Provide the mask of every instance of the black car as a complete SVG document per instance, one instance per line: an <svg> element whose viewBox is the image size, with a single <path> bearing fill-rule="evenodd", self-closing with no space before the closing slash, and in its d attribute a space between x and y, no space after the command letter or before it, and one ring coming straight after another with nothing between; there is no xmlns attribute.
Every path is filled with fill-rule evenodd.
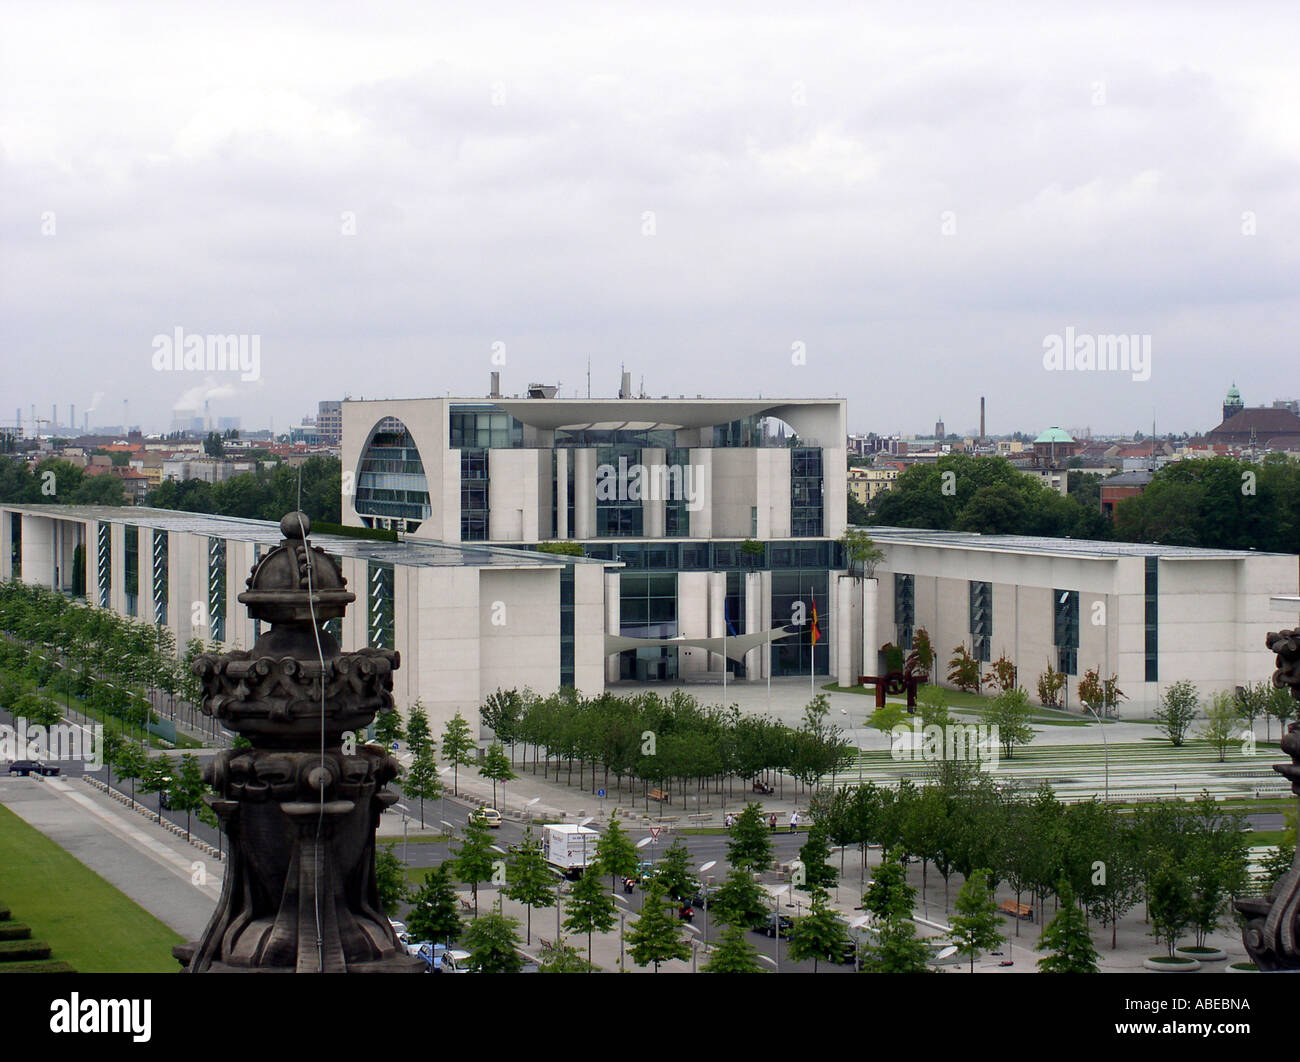
<svg viewBox="0 0 1300 1062"><path fill-rule="evenodd" d="M769 915L765 922L755 927L755 931L769 937L775 937L777 933L777 925L779 919L779 931L782 938L787 937L794 924L792 920L784 915Z"/></svg>
<svg viewBox="0 0 1300 1062"><path fill-rule="evenodd" d="M15 760L10 763L8 771L11 776L15 774L25 777L32 773L47 777L60 775L60 767L49 765L37 760Z"/></svg>

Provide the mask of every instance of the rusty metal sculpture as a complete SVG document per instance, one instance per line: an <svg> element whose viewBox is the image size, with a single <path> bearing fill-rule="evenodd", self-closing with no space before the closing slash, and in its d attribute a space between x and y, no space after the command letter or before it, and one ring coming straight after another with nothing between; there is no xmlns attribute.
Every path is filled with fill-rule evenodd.
<svg viewBox="0 0 1300 1062"><path fill-rule="evenodd" d="M406 954L379 902L375 874L375 833L381 812L399 798L385 786L398 775L399 765L383 748L354 741L378 712L393 711L392 673L401 665L396 651L368 648L345 654L323 626L355 600L336 561L308 541L309 521L303 513L290 513L281 520L282 542L256 564L239 599L252 617L272 624L250 650L198 656L193 666L203 688L202 711L251 741L252 748L221 751L203 772L216 795L206 797L230 843L219 904L200 940L173 949L187 972L422 972L423 962Z"/></svg>
<svg viewBox="0 0 1300 1062"><path fill-rule="evenodd" d="M1244 917L1243 940L1248 954L1261 971L1300 970L1300 851L1289 870L1274 884L1267 897L1249 897L1235 900L1233 906ZM1300 702L1300 628L1267 634L1267 647L1276 654L1277 669L1271 678L1275 687L1288 689L1292 698ZM1274 765L1273 769L1291 781L1293 793L1300 797L1300 722L1291 722L1281 741L1281 749L1291 757L1292 763Z"/></svg>

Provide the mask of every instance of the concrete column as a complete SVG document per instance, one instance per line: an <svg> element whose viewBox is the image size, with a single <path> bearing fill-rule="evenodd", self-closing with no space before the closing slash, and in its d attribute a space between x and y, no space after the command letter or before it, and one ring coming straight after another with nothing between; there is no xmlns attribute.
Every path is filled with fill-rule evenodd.
<svg viewBox="0 0 1300 1062"><path fill-rule="evenodd" d="M877 669L878 651L881 641L878 624L879 580L875 578L862 579L861 599L862 605L862 674L875 674Z"/></svg>
<svg viewBox="0 0 1300 1062"><path fill-rule="evenodd" d="M709 572L680 572L678 576L677 601L678 633L685 637L703 637L709 634ZM679 676L704 672L708 667L708 654L701 648L683 647L678 650L678 666Z"/></svg>
<svg viewBox="0 0 1300 1062"><path fill-rule="evenodd" d="M663 538L665 533L665 493L669 486L664 477L664 465L666 454L664 448L643 448L641 452L640 461L644 468L642 507L643 511L643 532L646 538Z"/></svg>
<svg viewBox="0 0 1300 1062"><path fill-rule="evenodd" d="M575 464L574 485L574 498L575 504L573 537L580 540L586 540L596 537L596 499L595 494L596 450L592 448L581 448L572 451Z"/></svg>
<svg viewBox="0 0 1300 1062"><path fill-rule="evenodd" d="M708 577L708 637L722 637L726 631L725 618L726 572L709 572ZM709 654L708 671L721 674L725 669L725 657L715 654Z"/></svg>
<svg viewBox="0 0 1300 1062"><path fill-rule="evenodd" d="M556 461L555 469L556 483L556 507L555 522L557 539L567 539L571 533L568 524L568 469L570 449L561 447L555 449Z"/></svg>
<svg viewBox="0 0 1300 1062"><path fill-rule="evenodd" d="M12 545L14 513L7 509L0 509L0 578L7 580L13 580L12 561Z"/></svg>
<svg viewBox="0 0 1300 1062"><path fill-rule="evenodd" d="M52 588L54 584L54 521L46 517L23 514L21 518L21 579L26 584Z"/></svg>
<svg viewBox="0 0 1300 1062"><path fill-rule="evenodd" d="M698 479L694 486L697 493L697 510L689 513L689 529L691 538L708 539L713 537L712 449L706 448L690 450L690 460Z"/></svg>
<svg viewBox="0 0 1300 1062"><path fill-rule="evenodd" d="M838 685L851 687L856 677L852 673L852 631L853 577L842 576L835 581L837 593L836 599L835 664Z"/></svg>
<svg viewBox="0 0 1300 1062"><path fill-rule="evenodd" d="M764 627L773 628L777 625L772 614L772 571L763 571L759 573L761 584L760 613ZM760 677L766 679L770 676L772 667L771 652L765 647L760 651L762 654L761 673Z"/></svg>
<svg viewBox="0 0 1300 1062"><path fill-rule="evenodd" d="M758 633L766 629L763 618L762 572L749 572L745 574L744 587L744 625L743 629L745 633ZM749 650L745 657L746 677L751 680L761 679L766 674L762 670L766 646Z"/></svg>
<svg viewBox="0 0 1300 1062"><path fill-rule="evenodd" d="M605 633L619 635L621 627L621 599L620 576L617 571L604 573L605 597ZM604 657L606 682L613 682L619 680L619 655L611 654Z"/></svg>

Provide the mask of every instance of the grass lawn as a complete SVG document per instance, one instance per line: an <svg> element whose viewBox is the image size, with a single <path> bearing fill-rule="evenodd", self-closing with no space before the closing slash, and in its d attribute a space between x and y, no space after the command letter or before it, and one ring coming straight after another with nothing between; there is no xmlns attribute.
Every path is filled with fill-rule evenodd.
<svg viewBox="0 0 1300 1062"><path fill-rule="evenodd" d="M50 944L53 958L69 962L78 972L178 972L180 966L170 953L173 945L184 942L180 936L33 827L0 804L0 902L12 909L14 918L32 927L32 937Z"/></svg>

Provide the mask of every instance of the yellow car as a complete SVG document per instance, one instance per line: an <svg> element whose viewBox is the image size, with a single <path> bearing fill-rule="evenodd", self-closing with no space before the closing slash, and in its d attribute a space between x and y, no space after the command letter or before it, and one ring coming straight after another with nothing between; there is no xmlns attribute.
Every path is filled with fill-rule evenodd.
<svg viewBox="0 0 1300 1062"><path fill-rule="evenodd" d="M484 826L495 829L500 828L502 824L502 817L499 811L494 808L483 807L474 813L474 817Z"/></svg>

